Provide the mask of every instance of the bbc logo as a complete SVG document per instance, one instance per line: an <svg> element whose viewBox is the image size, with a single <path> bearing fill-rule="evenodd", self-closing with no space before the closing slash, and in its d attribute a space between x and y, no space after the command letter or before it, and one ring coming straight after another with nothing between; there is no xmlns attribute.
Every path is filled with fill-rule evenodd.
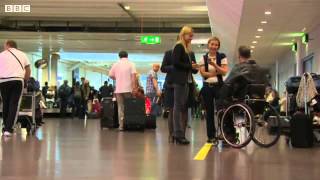
<svg viewBox="0 0 320 180"><path fill-rule="evenodd" d="M31 11L31 5L5 5L5 12L10 13L30 13Z"/></svg>

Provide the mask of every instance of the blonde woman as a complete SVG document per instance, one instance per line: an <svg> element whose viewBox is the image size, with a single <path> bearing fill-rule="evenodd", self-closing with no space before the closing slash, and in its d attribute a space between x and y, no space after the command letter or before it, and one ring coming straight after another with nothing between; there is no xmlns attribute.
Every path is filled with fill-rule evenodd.
<svg viewBox="0 0 320 180"><path fill-rule="evenodd" d="M192 83L192 73L198 69L198 65L194 62L196 61L190 57L191 52L191 42L193 38L193 29L188 26L184 26L181 30L179 34L179 39L176 44L173 50L172 55L173 64L174 68L172 74L173 79L172 80L174 92L174 96L173 119L173 139L177 142L175 143L186 145L190 143L185 136L185 126L183 122L187 121L188 114L187 103L189 91L189 84Z"/></svg>

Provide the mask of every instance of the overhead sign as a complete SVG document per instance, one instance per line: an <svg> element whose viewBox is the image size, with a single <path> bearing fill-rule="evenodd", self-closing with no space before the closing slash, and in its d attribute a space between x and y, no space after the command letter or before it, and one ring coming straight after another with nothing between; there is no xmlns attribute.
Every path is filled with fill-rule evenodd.
<svg viewBox="0 0 320 180"><path fill-rule="evenodd" d="M154 44L161 44L161 37L159 36L153 36L149 35L151 36L141 36L140 41L141 44L145 44L149 45Z"/></svg>

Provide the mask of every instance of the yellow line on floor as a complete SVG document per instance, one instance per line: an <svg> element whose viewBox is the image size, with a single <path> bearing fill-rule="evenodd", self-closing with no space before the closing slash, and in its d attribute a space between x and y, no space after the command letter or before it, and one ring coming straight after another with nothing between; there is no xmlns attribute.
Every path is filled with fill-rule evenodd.
<svg viewBox="0 0 320 180"><path fill-rule="evenodd" d="M204 160L206 157L211 148L212 148L213 144L209 143L206 143L200 150L194 158L194 160Z"/></svg>

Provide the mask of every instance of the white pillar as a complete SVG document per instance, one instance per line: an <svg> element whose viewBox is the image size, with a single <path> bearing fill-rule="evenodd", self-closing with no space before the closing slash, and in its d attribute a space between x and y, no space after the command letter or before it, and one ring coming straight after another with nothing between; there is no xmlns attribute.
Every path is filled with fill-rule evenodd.
<svg viewBox="0 0 320 180"><path fill-rule="evenodd" d="M275 87L278 92L279 90L279 60L276 60L276 64L274 65L276 65L275 76L276 86Z"/></svg>

